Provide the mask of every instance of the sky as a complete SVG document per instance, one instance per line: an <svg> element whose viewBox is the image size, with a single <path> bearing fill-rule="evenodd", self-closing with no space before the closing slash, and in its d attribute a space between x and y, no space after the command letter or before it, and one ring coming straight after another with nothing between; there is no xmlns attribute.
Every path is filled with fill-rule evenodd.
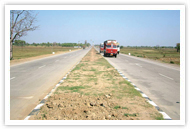
<svg viewBox="0 0 190 130"><path fill-rule="evenodd" d="M55 42L58 43L84 43L86 39L88 43L100 44L106 40L111 39L117 40L121 44L119 45L128 46L176 46L176 43L180 42L180 10L36 10L32 13L38 13L35 25L39 25L39 28L34 31L28 32L26 36L19 38L22 40L24 40L29 43Z"/></svg>

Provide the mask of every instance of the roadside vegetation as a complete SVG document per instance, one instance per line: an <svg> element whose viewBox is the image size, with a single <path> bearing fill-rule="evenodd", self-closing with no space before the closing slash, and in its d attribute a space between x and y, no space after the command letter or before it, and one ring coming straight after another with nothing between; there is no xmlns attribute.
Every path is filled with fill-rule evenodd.
<svg viewBox="0 0 190 130"><path fill-rule="evenodd" d="M179 46L177 43L177 50L176 52L176 48L170 47L166 48L168 47L125 47L121 48L120 52L125 54L129 54L129 53L133 56L141 57L143 58L147 58L160 61L167 63L175 64L180 65L180 57Z"/></svg>
<svg viewBox="0 0 190 130"><path fill-rule="evenodd" d="M74 50L78 49L79 46L81 49L83 46L88 47L91 45L85 41L85 43L55 43L57 42L51 43L50 42L44 43L34 43L30 44L23 40L15 40L13 44L13 48L12 53L13 51L13 56L11 60L21 59L33 57L42 55L51 54L53 52L57 53L66 52L70 50ZM75 48L76 46L77 48Z"/></svg>
<svg viewBox="0 0 190 130"><path fill-rule="evenodd" d="M71 72L64 81L57 89L53 95L49 97L45 104L41 108L40 112L38 114L31 117L30 120L152 120L163 119L162 115L151 105L144 99L141 95L129 82L122 78L116 70L115 70L93 47L82 60Z"/></svg>
<svg viewBox="0 0 190 130"><path fill-rule="evenodd" d="M52 52L59 53L64 52L68 52L70 50L72 51L77 49L78 48L70 47L66 47L56 46L52 47L40 46L22 46L24 47L20 46L13 46L13 56L14 56L13 60L22 59L33 57L49 54L52 54Z"/></svg>

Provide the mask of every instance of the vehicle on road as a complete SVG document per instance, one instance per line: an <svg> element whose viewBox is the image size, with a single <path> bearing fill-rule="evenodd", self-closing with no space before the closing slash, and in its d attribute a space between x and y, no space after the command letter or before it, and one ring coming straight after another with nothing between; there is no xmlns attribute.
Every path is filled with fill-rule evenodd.
<svg viewBox="0 0 190 130"><path fill-rule="evenodd" d="M117 43L116 45L117 41L115 40L108 40L104 41L104 56L115 56L116 59L117 56Z"/></svg>
<svg viewBox="0 0 190 130"><path fill-rule="evenodd" d="M104 51L104 43L101 43L100 46L100 53L103 53Z"/></svg>
<svg viewBox="0 0 190 130"><path fill-rule="evenodd" d="M116 43L117 45L117 54L119 54L120 50L120 46L118 42Z"/></svg>

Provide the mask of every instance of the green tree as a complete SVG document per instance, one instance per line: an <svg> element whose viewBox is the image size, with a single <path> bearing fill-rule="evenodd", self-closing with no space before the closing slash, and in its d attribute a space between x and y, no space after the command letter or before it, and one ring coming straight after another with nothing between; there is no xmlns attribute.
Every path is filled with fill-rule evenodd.
<svg viewBox="0 0 190 130"><path fill-rule="evenodd" d="M180 43L177 43L176 46L177 52L180 52Z"/></svg>
<svg viewBox="0 0 190 130"><path fill-rule="evenodd" d="M15 40L14 43L14 45L19 46L25 46L26 42L23 40Z"/></svg>

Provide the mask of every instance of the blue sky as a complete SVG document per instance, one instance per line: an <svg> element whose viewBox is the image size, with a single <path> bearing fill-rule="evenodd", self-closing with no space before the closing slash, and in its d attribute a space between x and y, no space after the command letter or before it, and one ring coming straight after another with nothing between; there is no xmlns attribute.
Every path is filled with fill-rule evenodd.
<svg viewBox="0 0 190 130"><path fill-rule="evenodd" d="M180 10L37 10L33 13L38 13L36 25L40 25L38 29L34 31L28 32L26 36L19 38L22 40L24 40L29 43L55 42L59 43L72 42L76 43L80 42L84 42L86 40L90 43L98 44L108 39L114 39L118 41L121 45L126 46L157 46L155 45L164 46L176 46L176 43L180 42Z"/></svg>

